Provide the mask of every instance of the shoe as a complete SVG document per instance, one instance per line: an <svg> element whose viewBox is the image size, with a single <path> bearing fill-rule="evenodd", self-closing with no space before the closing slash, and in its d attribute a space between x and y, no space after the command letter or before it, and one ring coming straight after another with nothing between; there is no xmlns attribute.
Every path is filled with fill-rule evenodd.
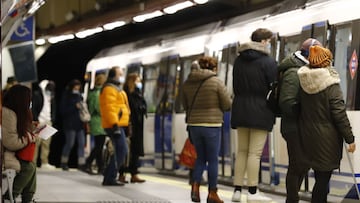
<svg viewBox="0 0 360 203"><path fill-rule="evenodd" d="M69 171L69 168L67 164L61 164L61 167L63 171Z"/></svg>
<svg viewBox="0 0 360 203"><path fill-rule="evenodd" d="M47 163L46 164L42 164L40 168L42 169L49 170L55 170L56 168L56 167Z"/></svg>
<svg viewBox="0 0 360 203"><path fill-rule="evenodd" d="M125 183L129 183L129 181L127 181L125 176L123 174L122 176L120 175L118 179L119 182L127 184Z"/></svg>
<svg viewBox="0 0 360 203"><path fill-rule="evenodd" d="M232 198L232 202L241 202L241 192L238 190L237 190L233 193Z"/></svg>
<svg viewBox="0 0 360 203"><path fill-rule="evenodd" d="M124 186L124 184L116 181L114 182L107 183L103 182L102 185L105 186Z"/></svg>
<svg viewBox="0 0 360 203"><path fill-rule="evenodd" d="M194 182L192 183L191 192L191 198L192 202L201 202L200 197L200 193L199 188L200 190L200 184L196 182Z"/></svg>
<svg viewBox="0 0 360 203"><path fill-rule="evenodd" d="M247 197L247 201L272 201L272 199L266 196L262 193L258 191L254 194L248 193Z"/></svg>
<svg viewBox="0 0 360 203"><path fill-rule="evenodd" d="M217 189L209 189L209 193L207 199L207 203L224 203L224 201L220 199L217 193Z"/></svg>
<svg viewBox="0 0 360 203"><path fill-rule="evenodd" d="M131 183L142 183L146 181L144 179L140 179L137 175L133 175L130 180Z"/></svg>

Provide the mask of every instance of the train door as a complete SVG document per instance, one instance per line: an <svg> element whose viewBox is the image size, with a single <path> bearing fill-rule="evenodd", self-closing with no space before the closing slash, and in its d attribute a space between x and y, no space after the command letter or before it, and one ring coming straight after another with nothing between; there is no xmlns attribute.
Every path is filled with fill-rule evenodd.
<svg viewBox="0 0 360 203"><path fill-rule="evenodd" d="M143 80L144 98L147 104L147 117L144 121L144 152L145 156L141 158L142 164L147 165L154 166L155 148L155 117L156 107L159 101L157 93L157 81L159 76L160 64L158 63L143 65Z"/></svg>
<svg viewBox="0 0 360 203"><path fill-rule="evenodd" d="M332 50L334 54L334 65L340 76L340 84L346 104L346 108L349 110L356 110L360 109L360 91L358 87L357 89L357 84L360 79L358 76L358 64L360 43L360 39L358 33L360 33L359 28L360 24L360 20L356 20L345 24L335 25L333 29L334 33L333 37L331 41L334 46Z"/></svg>
<svg viewBox="0 0 360 203"><path fill-rule="evenodd" d="M175 164L174 150L172 142L174 130L173 127L175 121L173 115L175 104L175 100L176 94L178 90L179 77L178 70L180 66L179 61L179 57L180 56L176 55L161 58L160 64L159 75L157 80L156 93L157 101L155 115L155 168L172 170Z"/></svg>
<svg viewBox="0 0 360 203"><path fill-rule="evenodd" d="M191 71L191 67L193 62L203 55L191 55L193 56L181 57L180 62L180 66L177 70L179 74L177 80L178 80L177 84L178 88L176 88L175 101L175 112L173 115L173 136L174 154L176 158L175 157L176 160L179 154L180 154L185 142L187 137L188 137L188 133L186 130L185 115L185 111L182 104L182 98L181 87L182 85L188 77ZM177 169L185 169L187 168L181 167L177 162L174 163L174 168Z"/></svg>
<svg viewBox="0 0 360 203"><path fill-rule="evenodd" d="M221 176L226 177L232 177L234 174L234 167L235 163L234 163L236 151L236 130L231 130L230 121L230 112L224 112L224 123L222 129L221 143L220 154L219 153L220 159L220 168L219 172ZM235 44L230 44L224 47L220 54L221 58L220 57L219 62L218 69L219 67L218 74L219 78L225 83L228 92L232 95L233 91L232 83L233 79L232 75L234 62L237 56L238 44L234 43Z"/></svg>

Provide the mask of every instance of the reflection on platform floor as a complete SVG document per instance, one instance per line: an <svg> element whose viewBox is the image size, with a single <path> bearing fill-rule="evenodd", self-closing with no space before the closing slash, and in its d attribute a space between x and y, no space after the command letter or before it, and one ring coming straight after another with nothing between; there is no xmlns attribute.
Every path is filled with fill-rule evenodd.
<svg viewBox="0 0 360 203"><path fill-rule="evenodd" d="M35 199L37 203L54 202L60 203L64 202L99 203L105 202L128 203L187 203L191 202L190 197L190 186L187 179L177 177L161 175L152 169L151 171L143 170L139 176L147 181L144 183L130 183L123 186L101 186L102 179L102 175L89 175L76 169L68 171L64 171L57 169L50 171L38 170L37 175L37 190L35 195ZM233 187L222 185L218 185L219 189L217 194L226 202L231 202ZM270 203L284 202L284 196L271 194L265 194L273 199ZM201 196L202 202L206 202L207 192L207 186L201 186ZM243 203L246 203L246 190L242 196ZM307 201L300 201L303 203ZM128 176L128 180L131 178Z"/></svg>

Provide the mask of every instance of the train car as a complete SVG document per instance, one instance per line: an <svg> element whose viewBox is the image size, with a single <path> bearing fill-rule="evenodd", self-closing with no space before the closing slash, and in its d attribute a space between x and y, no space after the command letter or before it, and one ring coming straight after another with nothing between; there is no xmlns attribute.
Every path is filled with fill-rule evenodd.
<svg viewBox="0 0 360 203"><path fill-rule="evenodd" d="M112 47L101 51L87 64L88 88L93 88L95 73L107 71L111 67L116 65L125 68L127 72L139 72L143 77L143 93L148 104L148 117L145 122L145 155L142 159L142 165L151 165L158 169L175 173L185 171L177 162L177 157L181 150L187 136L184 110L181 104L181 86L190 71L191 63L200 56L205 55L217 57L219 62L218 75L228 87L228 91L232 93L232 74L233 62L237 55L237 49L239 44L250 41L250 35L256 28L263 27L272 30L275 36L272 41L272 55L279 62L288 54L297 50L305 39L311 37L316 38L332 51L334 55L334 65L340 75L342 88L349 118L351 122L355 136L359 136L360 129L357 125L360 121L360 89L358 85L360 78L357 73L360 43L360 3L356 0L323 0L321 1L311 1L300 8L293 10L281 10L278 5L222 21L212 23L191 29ZM277 118L273 132L269 133L268 141L264 149L261 164L261 182L269 186L281 184L285 184L284 178L286 173L288 160L286 145L280 133L280 119ZM345 150L340 170L333 173L329 193L341 196L349 196L354 187L354 177L349 162L353 162L355 171L359 183L360 171L360 149L347 157ZM236 151L236 132L230 128L230 113L226 111L222 134L219 168L219 176L225 180L231 181L234 173L234 159ZM313 174L310 170L308 177L302 187L303 191L310 191L314 183ZM360 142L356 139L359 146Z"/></svg>

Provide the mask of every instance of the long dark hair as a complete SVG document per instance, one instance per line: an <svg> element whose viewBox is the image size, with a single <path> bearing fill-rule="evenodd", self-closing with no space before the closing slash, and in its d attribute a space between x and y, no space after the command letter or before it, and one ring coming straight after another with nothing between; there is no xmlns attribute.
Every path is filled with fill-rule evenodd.
<svg viewBox="0 0 360 203"><path fill-rule="evenodd" d="M4 106L14 111L17 117L17 129L19 137L21 137L26 136L27 132L31 130L33 118L32 113L30 108L31 98L32 97L30 88L27 87L22 85L14 85L4 94L3 101L3 106Z"/></svg>

